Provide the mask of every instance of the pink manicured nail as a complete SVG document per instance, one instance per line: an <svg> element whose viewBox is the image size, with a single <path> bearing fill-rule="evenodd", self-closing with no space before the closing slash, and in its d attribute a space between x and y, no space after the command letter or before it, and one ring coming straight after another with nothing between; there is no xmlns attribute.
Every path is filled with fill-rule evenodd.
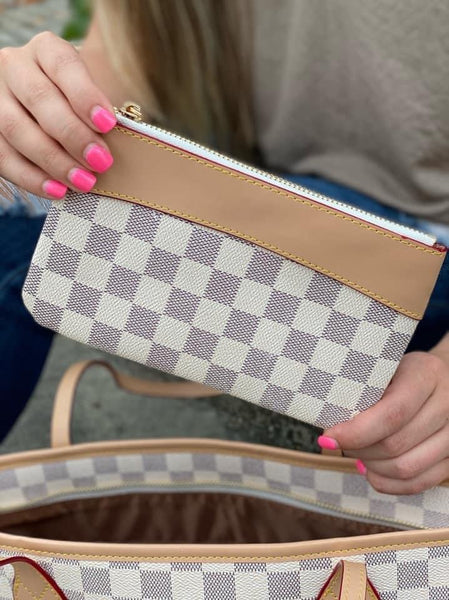
<svg viewBox="0 0 449 600"><path fill-rule="evenodd" d="M67 186L60 182L56 180L46 180L43 184L43 189L45 193L51 196L56 199L62 199L68 190Z"/></svg>
<svg viewBox="0 0 449 600"><path fill-rule="evenodd" d="M318 444L321 448L334 450L339 448L339 446L338 442L334 439L330 437L325 436L321 435L323 436L319 436L317 440Z"/></svg>
<svg viewBox="0 0 449 600"><path fill-rule="evenodd" d="M73 168L69 173L68 177L72 184L80 190L84 192L89 192L94 186L96 181L96 177L92 174L82 169L78 168Z"/></svg>
<svg viewBox="0 0 449 600"><path fill-rule="evenodd" d="M90 144L87 148L84 155L87 162L92 169L100 173L102 173L109 169L113 165L114 160L111 154L105 149L97 144Z"/></svg>
<svg viewBox="0 0 449 600"><path fill-rule="evenodd" d="M359 473L363 476L365 476L367 472L367 469L363 462L359 459L356 462L356 467Z"/></svg>
<svg viewBox="0 0 449 600"><path fill-rule="evenodd" d="M92 109L91 116L92 121L97 128L103 133L107 133L116 125L117 121L115 115L100 106L97 106Z"/></svg>

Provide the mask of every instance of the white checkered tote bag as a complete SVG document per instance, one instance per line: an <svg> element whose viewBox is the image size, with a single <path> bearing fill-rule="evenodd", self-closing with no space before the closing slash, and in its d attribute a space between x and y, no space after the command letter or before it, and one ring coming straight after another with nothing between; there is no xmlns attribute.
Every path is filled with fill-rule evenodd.
<svg viewBox="0 0 449 600"><path fill-rule="evenodd" d="M105 137L116 159L113 168L98 177L95 189L89 194L69 193L67 199L51 206L23 291L24 302L39 324L94 347L206 385L292 417L325 428L351 418L380 400L423 314L446 253L431 236L388 221L307 190L153 126L136 121L137 110L118 113L119 125Z"/></svg>
<svg viewBox="0 0 449 600"><path fill-rule="evenodd" d="M0 600L285 600L446 600L449 596L449 487L447 483L414 496L393 496L376 493L358 473L353 459L316 455L252 444L204 439L169 439L71 444L69 435L72 405L79 379L92 362L74 364L62 380L55 403L50 448L0 457ZM211 394L211 390L194 383L166 383L136 380L108 368L120 387L144 395L197 397Z"/></svg>

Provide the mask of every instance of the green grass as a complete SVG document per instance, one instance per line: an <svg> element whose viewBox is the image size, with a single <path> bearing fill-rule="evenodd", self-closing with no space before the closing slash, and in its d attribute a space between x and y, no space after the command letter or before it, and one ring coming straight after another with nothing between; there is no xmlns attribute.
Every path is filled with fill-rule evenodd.
<svg viewBox="0 0 449 600"><path fill-rule="evenodd" d="M62 33L62 37L69 41L80 40L84 38L90 21L91 13L91 9L89 0L70 0L72 15L71 19L66 25Z"/></svg>

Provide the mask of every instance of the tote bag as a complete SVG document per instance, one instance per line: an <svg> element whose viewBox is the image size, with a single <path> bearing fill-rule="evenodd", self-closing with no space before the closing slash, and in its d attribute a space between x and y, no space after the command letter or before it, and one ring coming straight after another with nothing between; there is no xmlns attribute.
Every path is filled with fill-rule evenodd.
<svg viewBox="0 0 449 600"><path fill-rule="evenodd" d="M106 363L96 361L74 364L62 379L55 402L50 448L0 456L0 598L11 600L99 599L172 600L372 600L449 599L449 487L447 482L415 496L394 496L376 493L358 473L353 459L317 455L253 444L209 439L166 439L72 444L70 440L71 413L78 382L86 369L97 365L108 369L119 386L135 394L175 397L197 397L211 395L211 390L194 383L167 383L143 381L118 373ZM132 410L132 397L122 410Z"/></svg>

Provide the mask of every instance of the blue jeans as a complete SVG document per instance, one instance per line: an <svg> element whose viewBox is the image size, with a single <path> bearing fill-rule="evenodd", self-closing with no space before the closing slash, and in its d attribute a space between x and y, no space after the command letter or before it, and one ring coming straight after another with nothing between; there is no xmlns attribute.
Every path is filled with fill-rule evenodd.
<svg viewBox="0 0 449 600"><path fill-rule="evenodd" d="M385 206L365 195L342 185L313 176L283 174L284 177L298 184L348 204L356 206L371 213L381 216L398 223L431 233L440 233L439 242L449 246L449 228L441 228L441 232L434 232L431 223L417 218L390 207ZM446 258L423 319L419 324L407 350L428 350L436 344L449 329L449 253Z"/></svg>
<svg viewBox="0 0 449 600"><path fill-rule="evenodd" d="M15 210L0 216L0 385L1 412L0 427L0 441L5 437L26 404L38 380L51 344L53 333L36 324L24 306L21 297L21 290L38 237L44 221L43 217L29 217L19 210Z"/></svg>

